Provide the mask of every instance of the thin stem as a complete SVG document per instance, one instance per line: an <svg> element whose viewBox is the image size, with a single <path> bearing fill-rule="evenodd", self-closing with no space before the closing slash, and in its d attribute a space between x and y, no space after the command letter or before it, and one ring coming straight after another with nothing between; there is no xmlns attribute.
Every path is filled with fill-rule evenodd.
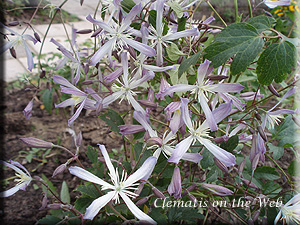
<svg viewBox="0 0 300 225"><path fill-rule="evenodd" d="M248 4L249 16L251 19L253 16L252 8L251 1L249 0L247 0Z"/></svg>
<svg viewBox="0 0 300 225"><path fill-rule="evenodd" d="M227 26L227 24L226 23L215 9L211 4L209 1L210 0L205 0L206 2L212 10L219 18L221 21L225 26L226 28Z"/></svg>
<svg viewBox="0 0 300 225"><path fill-rule="evenodd" d="M235 23L236 23L240 22L237 20L239 19L238 12L238 1L236 0L234 0L234 4L235 14Z"/></svg>

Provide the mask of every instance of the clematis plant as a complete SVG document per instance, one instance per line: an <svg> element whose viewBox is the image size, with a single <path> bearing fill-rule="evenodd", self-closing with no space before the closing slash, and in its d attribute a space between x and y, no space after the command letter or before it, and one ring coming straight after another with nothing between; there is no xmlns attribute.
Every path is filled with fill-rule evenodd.
<svg viewBox="0 0 300 225"><path fill-rule="evenodd" d="M147 180L151 174L156 163L156 158L152 157L148 158L138 170L129 176L127 178L127 173L123 170L121 180L119 176L118 168L114 168L104 145L99 145L102 154L109 171L109 175L113 184L110 184L100 178L85 170L77 166L73 166L69 168L70 173L80 178L93 183L98 184L102 186L102 190L106 190L110 189L113 190L106 193L106 194L93 201L91 205L88 207L84 216L84 219L88 219L92 220L105 205L112 200L114 200L116 204L120 202L120 197L122 198L127 206L130 210L139 220L147 222L153 224L157 224L153 219L143 212L131 201L129 197L137 197L137 194L136 194L130 190L135 190L139 180Z"/></svg>
<svg viewBox="0 0 300 225"><path fill-rule="evenodd" d="M11 160L8 162L7 162L0 160L0 164L1 164L8 167L12 169L16 172L16 177L18 178L14 180L19 183L16 184L16 185L8 190L4 191L0 193L0 197L8 197L14 194L18 191L21 190L25 191L27 186L29 185L32 180L32 178L28 170L22 165L18 162Z"/></svg>

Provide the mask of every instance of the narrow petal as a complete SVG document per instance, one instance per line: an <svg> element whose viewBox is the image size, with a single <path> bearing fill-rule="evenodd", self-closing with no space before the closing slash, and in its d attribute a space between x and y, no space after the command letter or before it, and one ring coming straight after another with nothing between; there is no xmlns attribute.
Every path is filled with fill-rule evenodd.
<svg viewBox="0 0 300 225"><path fill-rule="evenodd" d="M109 192L103 196L100 197L93 201L90 206L86 209L86 212L83 218L83 219L87 219L92 220L98 213L108 202L112 200L112 199L116 193L115 191L111 191Z"/></svg>
<svg viewBox="0 0 300 225"><path fill-rule="evenodd" d="M75 105L75 100L72 98L70 98L54 106L57 107L67 107L73 105Z"/></svg>
<svg viewBox="0 0 300 225"><path fill-rule="evenodd" d="M157 135L155 131L154 131L148 122L147 119L144 114L139 111L134 111L133 115L134 119L136 119L145 129L145 130L149 132L150 137L157 137Z"/></svg>
<svg viewBox="0 0 300 225"><path fill-rule="evenodd" d="M136 80L133 80L130 85L131 90L132 89L136 88L140 86L145 82L154 78L155 75L154 72L150 71L147 71L145 75L141 78Z"/></svg>
<svg viewBox="0 0 300 225"><path fill-rule="evenodd" d="M181 98L181 112L182 118L184 122L190 131L193 131L194 130L191 119L190 114L188 108L188 104L189 100L186 98Z"/></svg>
<svg viewBox="0 0 300 225"><path fill-rule="evenodd" d="M147 45L136 41L128 38L124 36L121 37L123 41L135 49L144 54L150 57L152 57L156 55L156 51L152 48Z"/></svg>
<svg viewBox="0 0 300 225"><path fill-rule="evenodd" d="M280 115L289 114L293 114L297 111L296 110L282 109L279 110L268 112L269 115Z"/></svg>
<svg viewBox="0 0 300 225"><path fill-rule="evenodd" d="M270 8L274 8L278 6L286 6L290 5L291 1L292 0L274 0L276 1L272 0L265 0L264 3L264 4Z"/></svg>
<svg viewBox="0 0 300 225"><path fill-rule="evenodd" d="M11 48L12 46L13 48L13 43L11 42L5 42L0 48L0 55L4 52Z"/></svg>
<svg viewBox="0 0 300 225"><path fill-rule="evenodd" d="M192 28L194 29L189 29L182 31L167 35L163 37L164 42L165 41L169 41L176 40L183 37L191 36L195 36L199 35L199 33L198 28Z"/></svg>
<svg viewBox="0 0 300 225"><path fill-rule="evenodd" d="M245 87L238 83L221 83L219 84L214 84L209 86L208 89L215 92L219 92L224 93L232 92L236 93L234 92L241 93L239 92L245 88Z"/></svg>
<svg viewBox="0 0 300 225"><path fill-rule="evenodd" d="M143 221L145 221L151 224L157 224L153 219L142 211L131 201L129 197L127 197L125 193L120 192L120 195L126 204L129 209L133 214L136 217L140 220Z"/></svg>
<svg viewBox="0 0 300 225"><path fill-rule="evenodd" d="M122 66L121 68L120 66L118 69L111 73L107 75L104 75L104 80L105 78L106 82L110 82L109 83L116 79L122 74L123 70Z"/></svg>
<svg viewBox="0 0 300 225"><path fill-rule="evenodd" d="M163 13L165 0L157 0L156 5L156 13L157 11L156 20L156 30L158 35L161 36L163 31L163 26L162 22L163 18Z"/></svg>
<svg viewBox="0 0 300 225"><path fill-rule="evenodd" d="M76 88L77 89L69 88L68 88L61 86L61 92L68 94L74 95L80 97L86 97L87 95L87 94Z"/></svg>
<svg viewBox="0 0 300 225"><path fill-rule="evenodd" d="M111 161L106 149L104 145L102 145L98 144L98 145L105 160L106 166L108 167L110 174L114 179L118 179L116 173L116 172Z"/></svg>
<svg viewBox="0 0 300 225"><path fill-rule="evenodd" d="M76 166L71 166L69 169L69 171L71 174L76 176L83 180L97 184L104 186L112 187L113 189L113 186L108 183L104 181L100 178L91 173L84 169L80 167Z"/></svg>
<svg viewBox="0 0 300 225"><path fill-rule="evenodd" d="M171 66L161 67L152 65L148 65L144 64L143 67L144 69L149 70L155 72L161 72L173 69L175 69L175 66Z"/></svg>
<svg viewBox="0 0 300 225"><path fill-rule="evenodd" d="M210 140L203 138L198 138L199 142L203 144L214 156L222 162L228 167L232 166L236 164L235 157L235 156L221 148L212 143Z"/></svg>
<svg viewBox="0 0 300 225"><path fill-rule="evenodd" d="M135 110L140 112L145 116L147 115L146 112L142 107L135 99L131 94L132 93L128 93L127 96L128 101L130 102L132 106Z"/></svg>
<svg viewBox="0 0 300 225"><path fill-rule="evenodd" d="M34 67L33 57L31 52L25 41L23 41L23 44L25 49L27 60L28 70L31 71L32 71L32 70Z"/></svg>
<svg viewBox="0 0 300 225"><path fill-rule="evenodd" d="M163 64L163 50L162 43L160 42L158 42L156 46L157 53L157 57L156 62L157 66L162 66Z"/></svg>
<svg viewBox="0 0 300 225"><path fill-rule="evenodd" d="M203 93L201 93L199 97L200 104L203 111L206 117L206 120L211 130L211 131L215 131L218 130L217 124L215 120L214 116L211 111L208 105Z"/></svg>
<svg viewBox="0 0 300 225"><path fill-rule="evenodd" d="M277 107L277 104L278 105L284 100L296 92L296 87L292 87L294 88L289 89L285 94L275 106L270 109L269 111L271 111L275 108Z"/></svg>
<svg viewBox="0 0 300 225"><path fill-rule="evenodd" d="M181 184L181 179L180 170L178 166L177 165L174 169L174 170L170 185L169 185L167 190L168 190L169 195L173 195L175 199L181 198L182 187Z"/></svg>
<svg viewBox="0 0 300 225"><path fill-rule="evenodd" d="M196 163L198 163L202 160L203 156L198 153L186 153L182 156L182 160L185 160L190 161Z"/></svg>
<svg viewBox="0 0 300 225"><path fill-rule="evenodd" d="M91 15L88 15L86 18L88 21L96 25L97 25L107 32L109 33L113 33L115 32L114 29L113 29L106 23L105 22L94 19Z"/></svg>
<svg viewBox="0 0 300 225"><path fill-rule="evenodd" d="M169 127L171 130L174 135L179 129L181 124L180 123L181 119L181 115L180 111L175 111L173 116L170 121L169 126Z"/></svg>
<svg viewBox="0 0 300 225"><path fill-rule="evenodd" d="M189 137L183 140L178 144L176 146L171 156L168 160L168 162L172 162L178 164L180 159L182 159L183 155L186 153L193 141L193 137L191 136L189 136Z"/></svg>
<svg viewBox="0 0 300 225"><path fill-rule="evenodd" d="M111 39L107 42L91 57L90 62L89 64L93 66L95 66L105 55L111 51L112 51L114 44L115 46L116 39L115 37Z"/></svg>
<svg viewBox="0 0 300 225"><path fill-rule="evenodd" d="M211 62L212 61L210 61L206 59L205 59L204 63L203 63L198 67L197 72L197 79L198 85L202 85L208 69Z"/></svg>
<svg viewBox="0 0 300 225"><path fill-rule="evenodd" d="M57 75L53 75L53 80L54 82L67 87L78 90L80 89L77 88L73 85L65 78L61 76Z"/></svg>
<svg viewBox="0 0 300 225"><path fill-rule="evenodd" d="M33 42L34 44L35 45L38 41L32 36L28 34L24 34L23 36L22 34L23 39L29 40Z"/></svg>
<svg viewBox="0 0 300 225"><path fill-rule="evenodd" d="M119 98L124 94L125 94L125 91L118 91L104 98L102 104L103 104L103 108L105 108Z"/></svg>
<svg viewBox="0 0 300 225"><path fill-rule="evenodd" d="M133 184L142 179L145 180L147 180L150 176L156 164L157 160L157 158L153 156L152 156L148 158L147 158L139 169L128 177L124 182L124 186L127 187L131 186Z"/></svg>
<svg viewBox="0 0 300 225"><path fill-rule="evenodd" d="M274 221L274 225L276 225L281 217L282 212L280 211L282 210L280 210L276 217Z"/></svg>
<svg viewBox="0 0 300 225"><path fill-rule="evenodd" d="M68 121L68 125L71 126L72 123L77 119L81 112L85 104L87 98L85 98L80 104L78 108L74 114Z"/></svg>
<svg viewBox="0 0 300 225"><path fill-rule="evenodd" d="M130 11L122 22L120 29L119 33L120 32L122 32L129 27L132 21L136 16L136 15L140 13L142 9L141 3L139 4L134 6Z"/></svg>
<svg viewBox="0 0 300 225"><path fill-rule="evenodd" d="M190 91L198 87L195 85L179 84L172 86L166 89L162 94L163 97L167 95L172 96L170 95L174 93L175 92L183 92Z"/></svg>
<svg viewBox="0 0 300 225"><path fill-rule="evenodd" d="M21 189L22 185L17 185L13 187L8 190L1 192L0 195L1 198L6 197L7 197L11 196L17 192Z"/></svg>

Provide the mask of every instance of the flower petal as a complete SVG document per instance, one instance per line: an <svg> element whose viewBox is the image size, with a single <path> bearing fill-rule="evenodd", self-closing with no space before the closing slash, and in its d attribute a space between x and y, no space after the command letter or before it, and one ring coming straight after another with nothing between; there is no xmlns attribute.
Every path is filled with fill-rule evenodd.
<svg viewBox="0 0 300 225"><path fill-rule="evenodd" d="M81 112L85 104L87 98L85 98L80 104L78 108L74 114L68 121L68 125L71 126L72 123L77 119Z"/></svg>
<svg viewBox="0 0 300 225"><path fill-rule="evenodd" d="M195 36L199 35L199 33L198 28L192 28L194 29L189 29L182 31L167 35L163 37L163 40L166 41L170 41L178 39L184 37L191 36Z"/></svg>
<svg viewBox="0 0 300 225"><path fill-rule="evenodd" d="M114 29L113 29L106 23L105 22L94 19L91 15L88 15L86 18L88 21L92 23L97 25L107 32L109 33L113 33L115 32Z"/></svg>
<svg viewBox="0 0 300 225"><path fill-rule="evenodd" d="M8 190L1 192L0 195L1 198L6 197L8 197L14 194L20 190L23 185L17 185L13 187Z"/></svg>
<svg viewBox="0 0 300 225"><path fill-rule="evenodd" d="M109 192L103 196L100 197L93 201L90 206L86 209L86 212L83 218L84 219L88 219L92 220L98 213L101 209L102 208L113 198L116 193L115 191L111 191Z"/></svg>
<svg viewBox="0 0 300 225"><path fill-rule="evenodd" d="M97 184L104 186L107 186L113 188L113 186L93 174L82 168L77 166L71 166L69 169L69 171L71 174L76 176L83 180Z"/></svg>
<svg viewBox="0 0 300 225"><path fill-rule="evenodd" d="M31 52L25 41L23 41L23 44L25 49L27 60L28 68L29 72L30 70L31 72L34 67L33 57Z"/></svg>
<svg viewBox="0 0 300 225"><path fill-rule="evenodd" d="M133 214L136 217L140 220L143 221L145 221L151 224L157 224L153 219L142 211L131 201L129 197L127 197L124 193L120 192L120 195L126 204L129 209Z"/></svg>
<svg viewBox="0 0 300 225"><path fill-rule="evenodd" d="M67 107L73 105L75 105L75 99L71 98L70 98L56 105L55 103L55 107Z"/></svg>
<svg viewBox="0 0 300 225"><path fill-rule="evenodd" d="M112 179L118 180L119 178L117 177L116 172L111 161L106 149L104 145L102 145L98 144L98 145L105 160L106 165L109 170L110 174L112 177Z"/></svg>
<svg viewBox="0 0 300 225"><path fill-rule="evenodd" d="M217 124L215 120L214 116L211 111L209 107L206 99L205 98L203 93L201 91L201 94L199 96L199 101L202 109L206 117L206 120L208 124L210 129L212 130L210 131L214 131L218 130Z"/></svg>
<svg viewBox="0 0 300 225"><path fill-rule="evenodd" d="M188 108L188 104L189 100L186 98L181 98L181 112L182 118L184 122L190 131L193 131L194 130L191 119L190 114Z"/></svg>
<svg viewBox="0 0 300 225"><path fill-rule="evenodd" d="M143 113L139 111L134 111L133 116L133 118L139 122L145 129L145 130L149 132L150 137L157 137L157 134L156 133L152 128L148 122L147 119Z"/></svg>
<svg viewBox="0 0 300 225"><path fill-rule="evenodd" d="M119 30L119 32L122 32L129 27L132 21L136 16L136 15L140 13L142 9L141 3L139 4L134 6L130 11L122 22L121 26Z"/></svg>
<svg viewBox="0 0 300 225"><path fill-rule="evenodd" d="M221 84L216 84L210 85L206 88L211 91L224 93L233 92L238 92L238 93L245 88L245 87L238 83L219 83Z"/></svg>
<svg viewBox="0 0 300 225"><path fill-rule="evenodd" d="M150 57L152 57L156 55L156 51L154 49L147 45L136 41L128 38L124 36L121 36L122 40L135 49L144 54Z"/></svg>
<svg viewBox="0 0 300 225"><path fill-rule="evenodd" d="M157 160L157 158L153 156L147 158L139 169L128 177L124 182L124 186L127 187L131 186L131 185L140 180L147 180L150 176L156 164Z"/></svg>
<svg viewBox="0 0 300 225"><path fill-rule="evenodd" d="M183 155L186 153L193 141L194 140L192 136L189 136L189 137L183 140L178 144L176 146L171 156L168 160L168 162L172 162L178 164L180 159L182 159Z"/></svg>
<svg viewBox="0 0 300 225"><path fill-rule="evenodd" d="M182 156L182 160L185 160L190 161L195 163L199 163L203 157L203 156L198 153L186 153Z"/></svg>
<svg viewBox="0 0 300 225"><path fill-rule="evenodd" d="M203 83L203 81L207 73L207 71L211 62L212 61L210 61L206 59L205 60L198 68L197 71L197 79L198 85L202 85Z"/></svg>
<svg viewBox="0 0 300 225"><path fill-rule="evenodd" d="M116 41L116 37L115 37L111 39L102 46L98 50L91 58L89 64L93 66L95 66L105 55L111 51L112 51L113 47L114 46Z"/></svg>

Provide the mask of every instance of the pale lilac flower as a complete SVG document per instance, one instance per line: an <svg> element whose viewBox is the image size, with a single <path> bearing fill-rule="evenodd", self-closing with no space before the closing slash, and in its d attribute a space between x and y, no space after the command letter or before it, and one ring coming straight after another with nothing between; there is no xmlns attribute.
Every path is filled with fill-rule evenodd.
<svg viewBox="0 0 300 225"><path fill-rule="evenodd" d="M232 195L233 193L233 191L229 190L229 189L219 185L204 183L202 183L201 186L206 189L212 192L217 195L221 196L225 196Z"/></svg>
<svg viewBox="0 0 300 225"><path fill-rule="evenodd" d="M192 91L198 98L198 102L199 102L209 124L210 129L213 131L217 130L217 126L216 122L208 105L208 100L207 96L206 96L208 92L216 93L239 92L245 87L238 83L224 83L214 84L209 81L204 81L205 76L208 74L210 61L205 59L204 63L200 65L197 71L197 85L179 84L172 86L162 93L163 96L170 95L175 92L181 92Z"/></svg>
<svg viewBox="0 0 300 225"><path fill-rule="evenodd" d="M174 40L176 40L183 37L194 36L200 35L199 34L199 32L197 28L185 30L183 31L173 33L169 33L165 35L163 35L163 30L164 26L163 21L163 13L165 0L157 0L156 3L156 13L157 11L156 20L156 28L150 25L150 29L151 35L149 38L153 41L153 47L156 46L157 56L157 65L160 66L163 64L163 46L167 46L167 43L169 43Z"/></svg>
<svg viewBox="0 0 300 225"><path fill-rule="evenodd" d="M259 133L257 134L253 134L252 137L252 142L251 149L249 157L249 158L252 163L256 155L259 155L259 160L263 162L265 161L265 158L264 153L266 152L266 148L263 140Z"/></svg>
<svg viewBox="0 0 300 225"><path fill-rule="evenodd" d="M8 197L14 194L18 191L21 190L25 191L27 186L29 185L32 180L32 178L30 174L26 168L18 162L11 160L8 162L10 163L0 160L0 163L14 170L16 173L15 175L19 178L14 180L19 183L16 184L16 185L8 190L4 191L0 193L0 197Z"/></svg>
<svg viewBox="0 0 300 225"><path fill-rule="evenodd" d="M127 135L137 133L144 131L145 131L144 127L141 125L119 125L118 128L120 129L120 133L123 135Z"/></svg>
<svg viewBox="0 0 300 225"><path fill-rule="evenodd" d="M175 199L181 198L182 187L181 183L181 179L180 170L178 166L177 165L174 169L174 170L170 185L169 185L167 190L168 190L169 195L171 196L173 195Z"/></svg>
<svg viewBox="0 0 300 225"><path fill-rule="evenodd" d="M162 77L161 82L159 89L159 92L156 94L155 95L158 100L161 99L161 100L165 100L164 96L165 96L164 92L170 87L170 84L166 81L167 80L163 78ZM171 95L172 97L172 94Z"/></svg>
<svg viewBox="0 0 300 225"><path fill-rule="evenodd" d="M102 190L106 190L111 189L109 192L93 201L91 205L86 209L86 212L83 218L92 220L105 205L112 200L114 200L116 204L120 203L119 197L121 197L131 212L140 220L145 221L152 224L157 224L154 220L142 211L133 203L129 197L133 198L138 196L131 190L136 190L138 185L137 181L147 179L151 174L157 161L156 157L149 157L137 171L127 177L127 173L123 170L121 180L119 176L118 168L114 168L106 149L104 145L99 145L100 149L105 161L107 167L109 171L109 175L113 184L110 184L100 178L89 172L77 166L73 166L69 168L70 173L82 179L102 186Z"/></svg>
<svg viewBox="0 0 300 225"><path fill-rule="evenodd" d="M170 132L165 132L162 138L158 137L158 136L157 132L153 130L147 119L141 112L136 111L133 113L133 117L144 127L144 129L149 133L150 139L147 141L157 143L153 145L149 148L155 148L156 150L153 155L157 158L159 157L162 152L166 158L171 157L174 151L174 144L176 137L174 133ZM202 158L202 156L198 153L184 153L182 157L182 159L196 163L199 163Z"/></svg>
<svg viewBox="0 0 300 225"><path fill-rule="evenodd" d="M262 128L264 129L267 123L270 129L274 129L275 124L278 125L280 121L280 119L284 118L283 115L286 114L293 114L297 112L298 110L299 109L294 110L284 109L274 110L281 102L296 92L296 87L290 88L277 104L267 111L265 111L265 115L262 122Z"/></svg>
<svg viewBox="0 0 300 225"><path fill-rule="evenodd" d="M27 119L31 119L30 118L32 114L33 102L33 98L27 105L23 111L24 114Z"/></svg>
<svg viewBox="0 0 300 225"><path fill-rule="evenodd" d="M182 97L181 102L181 111L183 120L188 128L190 135L179 143L176 147L168 161L178 164L180 159L182 159L182 157L186 152L192 144L198 141L206 147L216 158L227 166L227 167L235 165L235 156L221 148L212 143L209 139L213 138L209 136L209 127L207 119L201 124L199 126L193 125L188 109L188 99ZM212 113L217 123L221 121L228 115L231 110L231 103L225 103L216 108Z"/></svg>
<svg viewBox="0 0 300 225"><path fill-rule="evenodd" d="M245 92L241 94L240 93L240 97L241 97L246 101L253 101L254 99L255 96L255 100L259 100L259 98L263 98L265 96L262 94L260 94L260 90L256 91L258 92Z"/></svg>
<svg viewBox="0 0 300 225"><path fill-rule="evenodd" d="M71 94L71 98L68 99L64 101L57 105L55 103L55 107L57 107L78 106L78 108L74 114L68 121L69 126L77 119L79 115L83 108L87 109L91 109L95 110L97 102L102 101L101 97L96 94L92 89L88 88L87 89L87 93L88 91L89 95L77 88L73 85L66 79L62 77L57 75L53 75L53 81L61 85L61 92L68 94ZM89 98L88 97L90 94L96 101Z"/></svg>
<svg viewBox="0 0 300 225"><path fill-rule="evenodd" d="M280 207L280 210L278 214L275 219L274 224L275 225L277 224L279 220L283 220L283 224L291 225L295 225L300 224L300 194L297 194L292 198L284 205Z"/></svg>
<svg viewBox="0 0 300 225"><path fill-rule="evenodd" d="M34 66L33 57L31 52L26 42L26 40L30 40L31 41L35 44L38 42L35 38L30 35L26 34L20 34L0 23L0 27L4 28L11 32L12 36L10 37L12 37L10 41L3 44L0 48L0 54L1 54L7 50L20 45L25 49L27 60L28 70L31 72Z"/></svg>
<svg viewBox="0 0 300 225"><path fill-rule="evenodd" d="M169 122L169 127L173 133L174 135L179 129L179 128L183 126L184 124L184 122L181 116L181 110L180 112L181 102L179 101L175 101L177 102L171 102L164 110L166 111L167 119L167 120L171 122ZM173 117L171 117L171 116L173 112Z"/></svg>
<svg viewBox="0 0 300 225"><path fill-rule="evenodd" d="M57 47L58 45L58 50L59 50L63 53L65 57L61 59L55 69L56 70L60 69L61 68L66 64L68 60L71 60L71 68L75 70L75 75L73 79L73 80L76 85L80 78L80 74L82 66L81 63L80 56L87 56L87 54L83 54L79 53L78 48L76 42L76 32L77 30L73 28L72 31L72 35L71 46L69 51L62 45L58 42L52 38L51 38L50 42L54 43Z"/></svg>
<svg viewBox="0 0 300 225"><path fill-rule="evenodd" d="M118 48L123 49L124 44L126 46L128 45L132 47L142 53L146 55L151 57L157 55L154 49L150 47L145 44L138 42L132 39L131 35L140 33L129 26L135 17L141 10L141 4L140 4L133 7L129 13L124 19L120 25L112 21L113 25L111 26L104 22L93 19L91 15L87 16L87 20L100 27L105 31L105 35L110 39L94 54L90 60L90 65L96 65L108 52L110 56L112 51L113 50Z"/></svg>
<svg viewBox="0 0 300 225"><path fill-rule="evenodd" d="M148 71L144 76L138 79L134 77L130 79L129 80L128 68L128 64L127 53L125 52L121 54L121 61L123 68L123 73L121 77L123 81L122 83L119 78L118 81L120 85L115 84L112 85L112 89L114 93L104 98L102 103L104 108L109 107L107 106L120 98L121 100L126 99L130 102L134 109L142 112L146 115L145 111L140 104L136 101L134 97L136 94L133 90L140 86L145 82L146 82L154 77L154 73L152 71Z"/></svg>
<svg viewBox="0 0 300 225"><path fill-rule="evenodd" d="M264 4L270 8L274 8L278 6L286 6L290 5L291 1L292 0L264 0L264 2L263 0Z"/></svg>

